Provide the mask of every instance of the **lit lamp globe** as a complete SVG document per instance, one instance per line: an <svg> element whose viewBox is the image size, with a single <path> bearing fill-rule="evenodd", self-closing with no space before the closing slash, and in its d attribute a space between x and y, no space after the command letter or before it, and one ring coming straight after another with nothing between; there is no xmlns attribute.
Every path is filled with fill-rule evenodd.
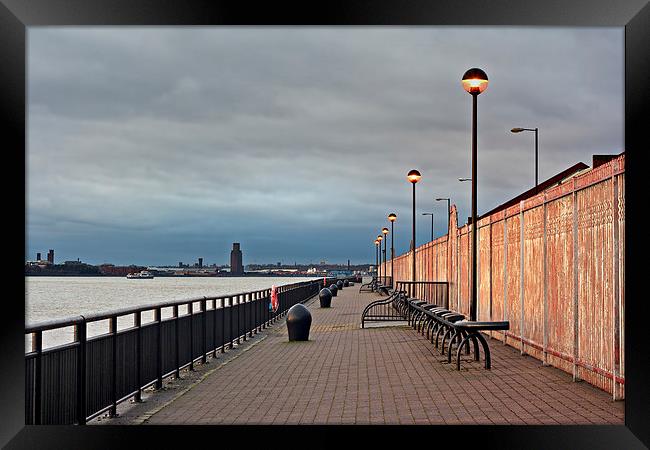
<svg viewBox="0 0 650 450"><path fill-rule="evenodd" d="M462 80L462 85L465 90L469 93L473 95L478 95L486 89L488 85L488 78L485 72L478 68L471 68L464 73Z"/></svg>
<svg viewBox="0 0 650 450"><path fill-rule="evenodd" d="M387 227L383 227L385 228L382 228L382 232L385 236L386 235L389 233L389 229Z"/></svg>
<svg viewBox="0 0 650 450"><path fill-rule="evenodd" d="M388 220L391 222L395 222L397 218L397 215L393 213L390 213L388 216Z"/></svg>
<svg viewBox="0 0 650 450"><path fill-rule="evenodd" d="M381 234L377 236L377 240L380 244L383 239L383 237Z"/></svg>
<svg viewBox="0 0 650 450"><path fill-rule="evenodd" d="M408 181L414 184L420 181L421 177L421 175L419 171L414 169L407 174L407 177Z"/></svg>

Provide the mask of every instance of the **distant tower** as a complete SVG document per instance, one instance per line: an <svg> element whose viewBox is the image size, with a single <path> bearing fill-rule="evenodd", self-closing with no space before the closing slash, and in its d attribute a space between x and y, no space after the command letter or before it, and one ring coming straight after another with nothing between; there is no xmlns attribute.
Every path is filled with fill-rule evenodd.
<svg viewBox="0 0 650 450"><path fill-rule="evenodd" d="M233 248L231 252L231 258L230 256L231 264L230 262L231 270L231 275L241 275L245 272L243 270L242 257L242 253L240 249L240 243L233 243Z"/></svg>
<svg viewBox="0 0 650 450"><path fill-rule="evenodd" d="M41 254L42 253L38 252L36 258L37 261L40 261L41 259Z"/></svg>
<svg viewBox="0 0 650 450"><path fill-rule="evenodd" d="M203 267L203 258L199 257L201 258L198 258L198 267L201 268Z"/></svg>
<svg viewBox="0 0 650 450"><path fill-rule="evenodd" d="M47 260L50 264L54 264L54 251L55 250L51 249L48 251Z"/></svg>
<svg viewBox="0 0 650 450"><path fill-rule="evenodd" d="M349 272L350 269L350 259L348 259L348 261L347 268Z"/></svg>

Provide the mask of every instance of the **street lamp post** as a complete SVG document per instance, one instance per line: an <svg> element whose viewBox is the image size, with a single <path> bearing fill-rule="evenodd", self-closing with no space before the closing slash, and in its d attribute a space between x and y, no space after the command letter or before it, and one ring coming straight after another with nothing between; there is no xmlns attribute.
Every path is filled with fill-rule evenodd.
<svg viewBox="0 0 650 450"><path fill-rule="evenodd" d="M523 128L518 127L510 129L512 133L517 133L525 131L533 131L535 134L535 186L538 187L538 128Z"/></svg>
<svg viewBox="0 0 650 450"><path fill-rule="evenodd" d="M380 243L376 238L374 242L375 243L376 253L376 271L377 281L379 281L378 272L379 268L378 259L379 259L378 252L378 248Z"/></svg>
<svg viewBox="0 0 650 450"><path fill-rule="evenodd" d="M437 198L434 200L439 201L441 201L446 200L448 205L447 209L448 215L448 235L450 231L449 229L451 211L450 206L450 198Z"/></svg>
<svg viewBox="0 0 650 450"><path fill-rule="evenodd" d="M394 263L394 223L397 219L397 215L395 213L391 213L388 215L388 219L391 223L391 287L395 286Z"/></svg>
<svg viewBox="0 0 650 450"><path fill-rule="evenodd" d="M379 268L381 267L382 260L381 253L382 253L381 246L381 242L383 239L383 237L380 233L377 237L377 239L379 242ZM378 270L378 277L381 278L381 269Z"/></svg>
<svg viewBox="0 0 650 450"><path fill-rule="evenodd" d="M415 190L415 186L421 178L421 173L413 168L407 175L408 181L412 183L413 188L412 189L412 243L411 247L412 253L412 282L414 283L416 280L416 262L415 258L416 240L416 209ZM415 287L413 284L413 288Z"/></svg>
<svg viewBox="0 0 650 450"><path fill-rule="evenodd" d="M434 214L432 213L423 213L421 214L425 216L427 215L431 216L431 241L435 240L434 239Z"/></svg>
<svg viewBox="0 0 650 450"><path fill-rule="evenodd" d="M472 115L472 174L471 178L472 182L472 296L470 306L470 320L475 321L477 308L477 263L476 259L477 251L477 152L477 96L487 88L488 82L488 78L486 74L483 70L476 68L471 68L463 75L462 82L463 88L471 95L473 100Z"/></svg>
<svg viewBox="0 0 650 450"><path fill-rule="evenodd" d="M387 244L387 235L389 232L388 228L384 227L383 229L382 227L382 233L384 236L384 248L383 252L384 258L384 277L386 280L387 276L387 254L386 250Z"/></svg>

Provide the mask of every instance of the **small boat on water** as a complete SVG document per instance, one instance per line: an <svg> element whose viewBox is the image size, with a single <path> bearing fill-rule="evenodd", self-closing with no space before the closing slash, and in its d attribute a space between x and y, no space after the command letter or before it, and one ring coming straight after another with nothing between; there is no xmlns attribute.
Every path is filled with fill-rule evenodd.
<svg viewBox="0 0 650 450"><path fill-rule="evenodd" d="M154 275L150 272L145 270L142 270L142 271L128 274L125 276L129 279L153 279Z"/></svg>

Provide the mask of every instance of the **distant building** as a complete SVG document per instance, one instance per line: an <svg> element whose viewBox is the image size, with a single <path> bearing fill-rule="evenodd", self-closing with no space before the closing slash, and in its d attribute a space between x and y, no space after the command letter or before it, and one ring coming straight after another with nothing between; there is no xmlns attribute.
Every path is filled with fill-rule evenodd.
<svg viewBox="0 0 650 450"><path fill-rule="evenodd" d="M183 267L183 263L181 262L179 262L178 265L179 268L182 268Z"/></svg>
<svg viewBox="0 0 650 450"><path fill-rule="evenodd" d="M36 261L41 261L41 253L39 252L38 251Z"/></svg>
<svg viewBox="0 0 650 450"><path fill-rule="evenodd" d="M244 273L242 259L242 253L240 249L240 243L233 243L233 248L231 252L230 265L231 268L229 272L233 275L241 275Z"/></svg>
<svg viewBox="0 0 650 450"><path fill-rule="evenodd" d="M203 267L203 258L199 257L201 258L198 258L198 267L201 268Z"/></svg>
<svg viewBox="0 0 650 450"><path fill-rule="evenodd" d="M55 250L51 249L48 251L47 260L50 264L54 264L54 251Z"/></svg>

